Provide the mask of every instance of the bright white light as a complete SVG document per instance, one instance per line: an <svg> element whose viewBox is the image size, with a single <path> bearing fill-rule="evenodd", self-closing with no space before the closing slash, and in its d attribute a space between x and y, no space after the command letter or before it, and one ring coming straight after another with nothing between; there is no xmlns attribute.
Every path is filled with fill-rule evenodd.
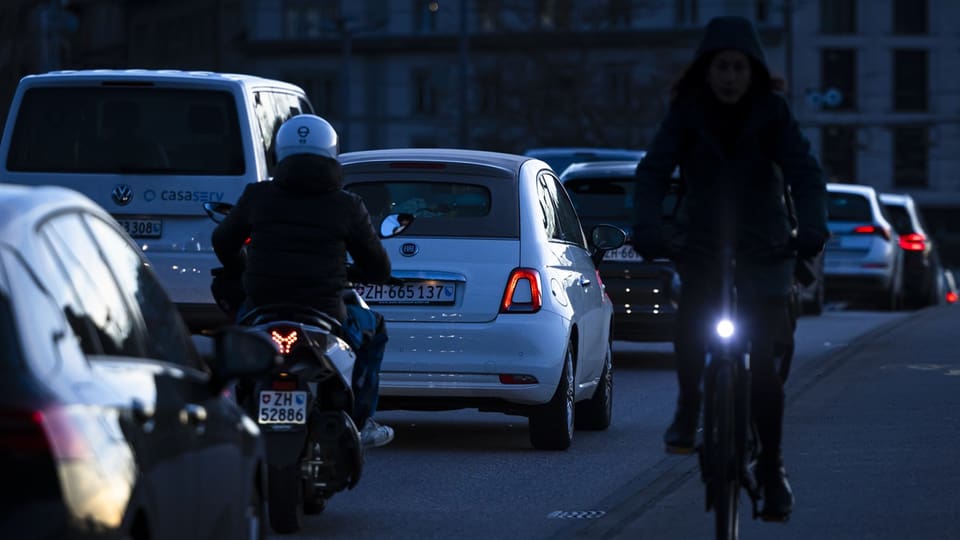
<svg viewBox="0 0 960 540"><path fill-rule="evenodd" d="M731 337L734 333L735 329L733 324L730 320L724 319L719 321L716 327L717 334L722 338L726 339Z"/></svg>

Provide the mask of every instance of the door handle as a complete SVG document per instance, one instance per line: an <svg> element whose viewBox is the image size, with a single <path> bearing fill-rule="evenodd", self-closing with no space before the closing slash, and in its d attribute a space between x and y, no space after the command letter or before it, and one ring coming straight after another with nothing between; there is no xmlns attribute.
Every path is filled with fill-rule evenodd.
<svg viewBox="0 0 960 540"><path fill-rule="evenodd" d="M131 403L130 408L130 413L133 420L147 433L153 432L155 424L154 418L156 410L152 405L148 405L139 398L134 398Z"/></svg>
<svg viewBox="0 0 960 540"><path fill-rule="evenodd" d="M585 278L581 276L582 277L579 277L577 283L581 286L585 288L591 285L591 280Z"/></svg>
<svg viewBox="0 0 960 540"><path fill-rule="evenodd" d="M194 404L186 404L179 414L180 423L186 425L188 424L199 425L204 424L207 419L207 414L206 409L202 406Z"/></svg>

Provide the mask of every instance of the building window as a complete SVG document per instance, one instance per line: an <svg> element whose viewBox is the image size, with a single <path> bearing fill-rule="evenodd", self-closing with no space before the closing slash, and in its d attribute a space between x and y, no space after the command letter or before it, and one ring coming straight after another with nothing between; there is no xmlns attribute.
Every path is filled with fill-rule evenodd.
<svg viewBox="0 0 960 540"><path fill-rule="evenodd" d="M418 69L413 71L413 111L418 114L431 116L436 114L437 106L437 89L433 77L429 71L425 69Z"/></svg>
<svg viewBox="0 0 960 540"><path fill-rule="evenodd" d="M755 17L757 22L760 23L768 22L769 18L770 10L770 5L769 0L756 0L755 5Z"/></svg>
<svg viewBox="0 0 960 540"><path fill-rule="evenodd" d="M894 147L894 186L898 188L923 188L928 186L928 128L923 126L900 126L893 129Z"/></svg>
<svg viewBox="0 0 960 540"><path fill-rule="evenodd" d="M499 17L501 6L501 0L478 0L478 28L484 32L494 32L500 30L500 21Z"/></svg>
<svg viewBox="0 0 960 540"><path fill-rule="evenodd" d="M851 126L830 125L821 127L821 159L825 174L830 182L856 183L856 160L857 156L856 137L857 129Z"/></svg>
<svg viewBox="0 0 960 540"><path fill-rule="evenodd" d="M824 110L851 110L856 108L856 51L851 49L827 49L822 51L821 68L821 92L824 96L832 91L838 91L840 95L837 105L825 104Z"/></svg>
<svg viewBox="0 0 960 540"><path fill-rule="evenodd" d="M609 0L608 9L608 17L610 28L629 28L632 24L631 0Z"/></svg>
<svg viewBox="0 0 960 540"><path fill-rule="evenodd" d="M697 24L698 20L698 0L675 0L675 20L678 25Z"/></svg>
<svg viewBox="0 0 960 540"><path fill-rule="evenodd" d="M895 34L925 34L928 30L928 0L894 0L893 27Z"/></svg>
<svg viewBox="0 0 960 540"><path fill-rule="evenodd" d="M927 51L919 50L895 50L893 55L894 87L894 111L926 111L928 106L928 56Z"/></svg>
<svg viewBox="0 0 960 540"><path fill-rule="evenodd" d="M820 0L820 11L821 33L826 34L851 34L856 32L856 0Z"/></svg>
<svg viewBox="0 0 960 540"><path fill-rule="evenodd" d="M538 24L540 29L547 29L566 30L570 28L572 4L572 0L538 0L537 4Z"/></svg>
<svg viewBox="0 0 960 540"><path fill-rule="evenodd" d="M609 65L606 70L606 74L608 93L609 99L607 103L620 109L627 109L631 106L632 86L632 75L630 66L624 65Z"/></svg>
<svg viewBox="0 0 960 540"><path fill-rule="evenodd" d="M495 114L499 112L501 99L502 88L500 72L495 70L484 73L480 76L479 80L477 100L477 113Z"/></svg>
<svg viewBox="0 0 960 540"><path fill-rule="evenodd" d="M307 0L286 0L283 7L284 27L284 37L288 39L304 39L326 37L336 32L338 22L341 18L340 2L335 1L315 2Z"/></svg>
<svg viewBox="0 0 960 540"><path fill-rule="evenodd" d="M439 12L439 3L435 0L413 0L414 4L413 13L414 11L414 31L418 33L431 33L437 31L437 16Z"/></svg>

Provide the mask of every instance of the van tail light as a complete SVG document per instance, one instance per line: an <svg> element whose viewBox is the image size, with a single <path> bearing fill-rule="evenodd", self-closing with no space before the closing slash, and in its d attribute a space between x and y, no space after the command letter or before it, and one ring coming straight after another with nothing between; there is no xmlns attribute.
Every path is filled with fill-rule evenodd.
<svg viewBox="0 0 960 540"><path fill-rule="evenodd" d="M54 407L36 411L8 411L0 412L0 447L13 453L25 456L49 455L59 460L84 460L94 456L86 437L84 427L90 422L95 421L85 407Z"/></svg>
<svg viewBox="0 0 960 540"><path fill-rule="evenodd" d="M853 233L856 234L877 235L882 237L888 241L891 239L890 231L886 228L872 225L864 225L853 228Z"/></svg>
<svg viewBox="0 0 960 540"><path fill-rule="evenodd" d="M951 291L946 294L946 299L947 303L952 304L958 301L958 294L955 292Z"/></svg>
<svg viewBox="0 0 960 540"><path fill-rule="evenodd" d="M517 268L512 271L508 280L500 307L500 313L536 313L542 306L542 291L539 273L536 269L524 268Z"/></svg>
<svg viewBox="0 0 960 540"><path fill-rule="evenodd" d="M904 235L900 235L898 240L901 248L907 251L923 251L926 247L925 243L926 239L924 235L916 233L911 233Z"/></svg>

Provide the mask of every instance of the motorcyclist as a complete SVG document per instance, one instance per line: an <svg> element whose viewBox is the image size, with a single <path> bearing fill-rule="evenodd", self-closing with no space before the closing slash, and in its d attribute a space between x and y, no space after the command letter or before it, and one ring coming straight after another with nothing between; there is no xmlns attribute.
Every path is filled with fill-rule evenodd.
<svg viewBox="0 0 960 540"><path fill-rule="evenodd" d="M348 330L358 328L366 337L361 341L357 333L349 340L357 355L353 380L357 400L354 419L361 428L361 440L365 446L381 446L390 442L394 435L392 428L378 423L373 418L378 393L379 373L387 336L382 316L343 302L343 293L345 281L380 284L390 281L391 263L370 220L370 215L360 197L342 189L342 170L338 160L338 134L325 119L309 114L299 114L285 121L277 131L274 141L277 163L273 181L248 184L230 214L213 231L212 241L215 252L225 269L242 269L242 282L245 298L242 311L263 305L289 303L309 306L335 317ZM354 259L348 274L347 253ZM246 243L245 257L240 253Z"/></svg>
<svg viewBox="0 0 960 540"><path fill-rule="evenodd" d="M789 328L787 298L793 283L795 260L788 256L794 249L802 257L810 257L821 251L827 236L825 179L782 94L782 82L770 75L755 27L742 17L718 17L710 21L692 63L674 85L669 110L636 172L634 247L642 256L672 255L677 257L682 286L675 340L679 389L676 417L663 437L669 451L691 451L694 446L701 399L700 384L710 318L720 303L721 245L733 245L736 258L735 278L740 324L751 344L752 410L761 446L757 474L763 489L763 518L784 519L792 510L794 500L783 465L781 449L784 402L783 382L775 362L774 343L783 328ZM683 198L675 220L673 237L668 241L661 232L660 207L675 166L681 166ZM790 187L796 209L796 223L791 223L785 200L786 185Z"/></svg>

